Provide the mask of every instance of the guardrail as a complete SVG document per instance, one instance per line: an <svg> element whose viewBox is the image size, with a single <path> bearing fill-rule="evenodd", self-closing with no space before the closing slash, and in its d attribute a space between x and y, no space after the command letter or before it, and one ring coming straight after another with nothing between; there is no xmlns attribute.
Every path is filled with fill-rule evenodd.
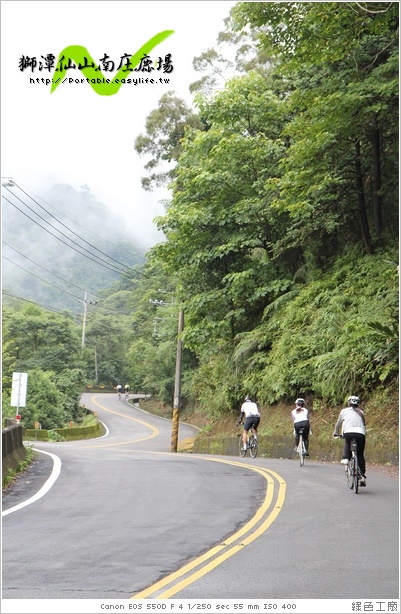
<svg viewBox="0 0 401 614"><path fill-rule="evenodd" d="M13 421L15 423L5 427L2 431L2 475L5 476L8 470L12 469L15 470L21 462L26 459L26 450L23 443L23 429L21 425Z"/></svg>

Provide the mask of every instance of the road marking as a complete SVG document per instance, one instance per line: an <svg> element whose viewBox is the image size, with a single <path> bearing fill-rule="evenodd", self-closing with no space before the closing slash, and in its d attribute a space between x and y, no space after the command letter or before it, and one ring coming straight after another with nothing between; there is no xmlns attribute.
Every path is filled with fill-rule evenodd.
<svg viewBox="0 0 401 614"><path fill-rule="evenodd" d="M53 459L53 468L50 476L40 490L34 495L30 498L19 504L2 512L2 517L14 512L22 508L35 502L42 497L48 492L55 482L59 476L61 469L61 459L57 456L51 453L35 448L35 451L45 454L49 456Z"/></svg>
<svg viewBox="0 0 401 614"><path fill-rule="evenodd" d="M112 410L105 407L96 401L96 397L91 397L91 402L105 411L122 417L128 420L144 425L152 431L150 435L143 437L121 442L107 444L87 445L82 447L87 448L103 448L107 447L120 446L133 443L137 443L143 441L151 439L159 435L159 430L155 427L148 423L139 419L129 416L118 411Z"/></svg>
<svg viewBox="0 0 401 614"><path fill-rule="evenodd" d="M201 460L224 463L247 468L260 474L267 480L267 488L264 501L250 521L223 542L176 571L147 588L132 596L131 599L141 599L145 598L160 599L168 599L189 585L198 580L251 543L266 531L276 519L282 508L285 500L286 484L282 477L274 471L240 462L211 458L195 457ZM275 479L279 487L275 502L273 502L275 483ZM175 582L181 578L183 578L180 582ZM191 573L196 568L200 569Z"/></svg>

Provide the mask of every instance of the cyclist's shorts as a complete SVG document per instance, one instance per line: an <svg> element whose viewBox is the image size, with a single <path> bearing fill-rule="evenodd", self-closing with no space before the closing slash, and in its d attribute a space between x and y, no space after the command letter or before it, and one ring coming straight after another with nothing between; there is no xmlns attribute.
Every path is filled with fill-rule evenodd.
<svg viewBox="0 0 401 614"><path fill-rule="evenodd" d="M250 416L246 418L244 425L244 430L248 431L253 425L256 429L257 428L260 422L260 416Z"/></svg>

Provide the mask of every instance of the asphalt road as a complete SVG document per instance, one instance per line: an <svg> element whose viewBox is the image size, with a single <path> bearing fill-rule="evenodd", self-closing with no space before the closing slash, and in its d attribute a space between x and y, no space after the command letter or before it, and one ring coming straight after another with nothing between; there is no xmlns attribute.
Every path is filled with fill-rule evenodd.
<svg viewBox="0 0 401 614"><path fill-rule="evenodd" d="M399 593L399 481L368 470L368 485L357 496L347 488L342 465L307 462L303 468L294 460L213 456L170 452L171 422L141 411L113 395L101 394L84 396L83 403L96 411L108 430L104 437L85 441L35 444L40 457L3 497L2 540L2 599L181 599L378 599L398 599ZM179 438L180 442L195 434L196 428L180 423Z"/></svg>

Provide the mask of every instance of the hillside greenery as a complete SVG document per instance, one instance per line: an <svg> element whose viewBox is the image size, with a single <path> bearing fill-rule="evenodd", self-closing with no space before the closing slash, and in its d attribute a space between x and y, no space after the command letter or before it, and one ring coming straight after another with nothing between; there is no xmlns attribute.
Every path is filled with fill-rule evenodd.
<svg viewBox="0 0 401 614"><path fill-rule="evenodd" d="M145 262L101 288L102 301L88 309L85 348L81 347L82 318L68 311L56 314L8 296L3 301L3 416L14 413L9 404L12 372L29 372L27 409L22 414L28 428L37 418L52 429L73 419L84 383L115 384L129 382L132 390L150 393L167 405L173 404L178 315L181 306L184 312L181 406L202 413L211 421L232 414L248 392L263 406L290 402L303 395L311 408L341 406L349 394L359 394L364 404L381 399L397 408L399 335L398 318L398 3L242 3L233 8L221 37L231 45L247 42L255 61L238 62L237 73L220 90L198 86L193 113L170 93L161 100L159 112L151 112L146 133L136 140L137 153L149 155L147 189L166 180L172 195L165 214L156 220L166 239L148 251ZM219 55L208 55L213 84Z"/></svg>

